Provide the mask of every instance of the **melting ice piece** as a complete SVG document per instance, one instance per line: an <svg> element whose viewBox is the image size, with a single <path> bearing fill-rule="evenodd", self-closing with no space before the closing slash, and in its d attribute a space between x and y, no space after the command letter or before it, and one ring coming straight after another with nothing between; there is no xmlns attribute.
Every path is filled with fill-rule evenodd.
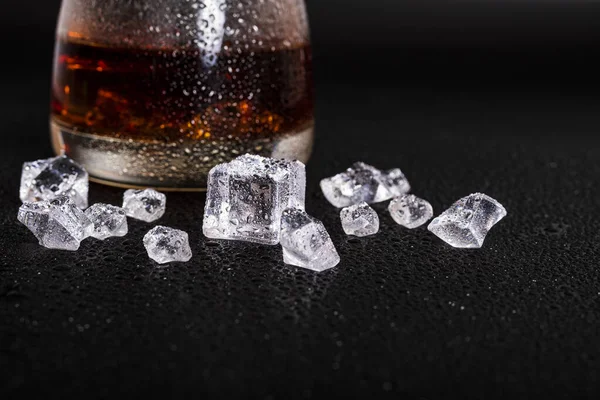
<svg viewBox="0 0 600 400"><path fill-rule="evenodd" d="M279 160L252 155L243 155L228 163L221 164L213 168L209 173L207 197L203 225L204 236L215 239L239 240L271 245L279 243L280 220L283 210L290 207L304 209L306 181L305 165L298 161Z"/></svg>
<svg viewBox="0 0 600 400"><path fill-rule="evenodd" d="M110 237L120 237L125 236L128 232L127 218L124 209L110 205L98 203L91 206L85 212L86 217L93 223L93 229L90 236L100 240L104 240Z"/></svg>
<svg viewBox="0 0 600 400"><path fill-rule="evenodd" d="M367 236L375 234L379 231L379 218L375 210L372 209L368 204L363 202L343 209L340 214L342 226L346 234L361 237Z"/></svg>
<svg viewBox="0 0 600 400"><path fill-rule="evenodd" d="M147 222L152 222L158 220L164 215L166 208L166 195L151 189L138 190L130 189L125 192L123 198L123 208L127 216Z"/></svg>
<svg viewBox="0 0 600 400"><path fill-rule="evenodd" d="M506 209L498 202L494 199L482 193L476 193L459 200L451 207L432 221L428 228L434 234L452 246L459 248L481 248L487 234L492 227L507 215Z"/></svg>
<svg viewBox="0 0 600 400"><path fill-rule="evenodd" d="M24 163L22 171L20 190L20 199L24 202L32 202L46 200L51 200L64 195L69 196L78 207L82 209L86 208L88 204L89 178L87 173L84 168L71 159L64 155L53 158Z"/></svg>
<svg viewBox="0 0 600 400"><path fill-rule="evenodd" d="M75 251L79 249L81 241L90 236L93 226L90 221L68 196L61 196L49 201L25 202L20 208L18 214L18 220L28 228L36 237L39 241L40 245L51 249L55 249Z"/></svg>
<svg viewBox="0 0 600 400"><path fill-rule="evenodd" d="M385 201L391 199L394 195L398 195L406 193L410 190L410 186L406 178L400 169L395 169L385 172L383 172L369 165L362 162L355 162L352 167L341 173L330 178L323 179L320 184L323 192L328 201L333 205L339 208L346 207L363 202L370 204Z"/></svg>
<svg viewBox="0 0 600 400"><path fill-rule="evenodd" d="M320 272L334 267L340 262L340 258L330 237L323 224L300 209L290 208L283 212L281 220L281 243L283 250L284 263Z"/></svg>
<svg viewBox="0 0 600 400"><path fill-rule="evenodd" d="M144 235L143 242L149 257L160 264L164 264L172 262L188 262L192 257L192 252L190 248L188 235L186 232L163 226L157 226Z"/></svg>
<svg viewBox="0 0 600 400"><path fill-rule="evenodd" d="M396 223L410 229L414 229L423 225L433 217L433 209L430 203L412 194L394 198L389 204L388 209L390 214Z"/></svg>

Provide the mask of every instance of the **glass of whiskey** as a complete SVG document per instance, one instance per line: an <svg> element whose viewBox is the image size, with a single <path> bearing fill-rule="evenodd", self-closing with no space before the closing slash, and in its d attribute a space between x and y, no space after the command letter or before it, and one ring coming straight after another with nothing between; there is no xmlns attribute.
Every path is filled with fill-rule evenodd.
<svg viewBox="0 0 600 400"><path fill-rule="evenodd" d="M303 0L63 0L58 24L51 101L51 136L55 153L64 153L83 165L96 181L124 187L154 187L177 190L195 190L205 188L208 171L214 166L246 153L307 161L313 145L313 86L308 21Z"/></svg>

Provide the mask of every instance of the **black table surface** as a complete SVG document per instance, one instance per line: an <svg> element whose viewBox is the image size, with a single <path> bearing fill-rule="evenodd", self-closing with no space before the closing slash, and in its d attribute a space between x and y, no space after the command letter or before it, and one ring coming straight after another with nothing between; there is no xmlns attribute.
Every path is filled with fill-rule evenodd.
<svg viewBox="0 0 600 400"><path fill-rule="evenodd" d="M167 213L159 223L188 231L194 256L189 263L160 268L147 258L141 238L153 225L130 220L130 235L101 242L87 239L78 252L51 251L40 247L31 233L16 220L21 162L50 156L47 121L48 78L40 74L2 80L0 183L0 398L36 393L60 397L106 398L122 393L255 398L319 398L335 394L356 397L430 398L559 397L595 396L600 368L600 191L600 150L597 137L600 115L595 93L555 86L506 87L500 82L483 89L476 82L467 88L423 80L407 88L387 84L384 78L371 82L329 82L322 71L318 89L316 147L308 167L307 211L324 222L343 260L337 268L321 274L284 265L280 248L205 239L200 231L205 194L169 193ZM346 237L341 228L338 210L329 205L318 188L320 179L337 173L359 159L382 168L402 167L418 195L429 200L439 213L461 197L480 190L498 199L508 209L508 217L492 229L482 250L454 250L423 228L408 231L392 222L384 203L375 206L382 221L378 235L362 239ZM122 190L91 184L89 201L120 204Z"/></svg>

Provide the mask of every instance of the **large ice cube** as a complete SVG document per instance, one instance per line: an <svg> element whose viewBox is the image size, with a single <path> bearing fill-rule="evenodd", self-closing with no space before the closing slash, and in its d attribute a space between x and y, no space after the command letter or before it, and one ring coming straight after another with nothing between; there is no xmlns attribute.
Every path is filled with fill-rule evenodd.
<svg viewBox="0 0 600 400"><path fill-rule="evenodd" d="M164 264L172 262L188 262L192 257L192 252L190 248L188 234L184 231L162 226L156 226L145 235L143 239L143 243L147 251L149 257L160 264Z"/></svg>
<svg viewBox="0 0 600 400"><path fill-rule="evenodd" d="M85 169L71 159L64 155L57 157L38 161L28 162L23 165L20 189L20 199L24 202L33 202L43 200L51 200L64 195L69 196L78 207L82 209L87 208L88 202L89 180L88 174Z"/></svg>
<svg viewBox="0 0 600 400"><path fill-rule="evenodd" d="M90 236L93 226L90 221L68 196L62 196L49 201L26 202L20 207L18 215L18 220L28 228L36 237L41 245L48 248L74 251L79 249L81 241Z"/></svg>
<svg viewBox="0 0 600 400"><path fill-rule="evenodd" d="M494 199L482 193L476 193L458 200L454 205L432 221L428 228L433 233L447 243L454 247L461 248L478 248L482 247L487 234L492 227L507 215L506 209L498 202Z"/></svg>
<svg viewBox="0 0 600 400"><path fill-rule="evenodd" d="M216 166L209 172L207 197L204 216L203 229L205 236L215 239L239 240L272 245L279 243L280 220L283 210L290 207L303 209L305 202L306 177L304 164L298 161L277 160L253 155L243 155L230 162Z"/></svg>
<svg viewBox="0 0 600 400"><path fill-rule="evenodd" d="M329 202L333 205L339 208L347 207L353 205L363 202L370 204L388 200L397 195L406 193L410 190L410 186L406 178L400 169L394 169L389 171L383 172L369 165L362 162L357 162L345 171L330 178L323 179L320 184L322 191Z"/></svg>
<svg viewBox="0 0 600 400"><path fill-rule="evenodd" d="M300 209L290 208L283 212L281 220L281 243L283 250L284 263L320 272L335 267L340 261L340 257L324 225L318 220L310 216L304 211Z"/></svg>

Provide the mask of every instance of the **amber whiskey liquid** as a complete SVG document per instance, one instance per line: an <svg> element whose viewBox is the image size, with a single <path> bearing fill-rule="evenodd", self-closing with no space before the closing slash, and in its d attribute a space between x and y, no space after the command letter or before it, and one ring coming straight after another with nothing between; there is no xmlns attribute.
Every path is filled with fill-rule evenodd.
<svg viewBox="0 0 600 400"><path fill-rule="evenodd" d="M55 151L62 151L83 164L94 178L123 185L183 188L200 188L205 186L207 172L215 165L246 153L307 160L312 146L313 124L313 94L310 47L303 45L240 50L225 42L221 54L209 64L198 49L149 49L109 47L90 42L69 39L57 41L52 93L52 132Z"/></svg>

